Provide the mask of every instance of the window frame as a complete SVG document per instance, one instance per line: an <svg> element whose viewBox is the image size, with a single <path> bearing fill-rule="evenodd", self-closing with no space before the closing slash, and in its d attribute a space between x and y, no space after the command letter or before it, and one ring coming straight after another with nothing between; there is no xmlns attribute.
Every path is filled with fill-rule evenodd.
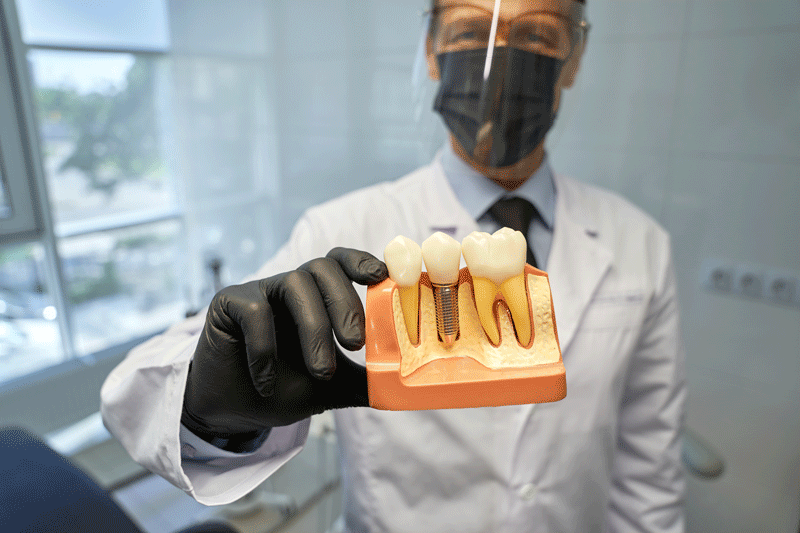
<svg viewBox="0 0 800 533"><path fill-rule="evenodd" d="M13 401L19 390L41 390L42 397L53 398L49 384L67 378L71 383L76 372L89 378L97 373L98 363L118 360L133 347L162 332L165 328L115 344L93 353L82 355L77 353L73 328L66 296L66 281L62 269L62 261L58 247L59 239L132 227L171 220L179 220L183 234L183 246L186 246L186 211L182 202L174 208L155 210L82 222L57 230L50 207L34 100L34 89L28 66L28 50L77 51L91 53L124 53L168 57L169 50L105 47L86 47L23 42L15 0L0 0L0 20L2 35L0 52L4 54L0 76L6 68L13 77L9 85L13 92L14 116L16 122L7 131L5 123L0 122L1 131L15 132L27 172L21 182L35 223L15 232L0 230L0 246L38 242L45 248L45 276L50 295L57 310L57 319L64 361L4 382L0 384L0 413L7 401ZM84 390L74 392L77 404L96 404L97 390L89 387ZM49 413L37 413L31 427L57 428ZM62 426L86 416L84 409L75 412L73 420L62 419ZM19 204L18 193L8 193L15 209ZM8 219L2 219L4 230Z"/></svg>
<svg viewBox="0 0 800 533"><path fill-rule="evenodd" d="M0 243L13 242L23 242L41 238L45 228L35 174L33 145L29 142L31 137L25 110L25 89L28 85L21 60L20 49L21 39L15 13L11 11L10 2L4 2L0 14L0 56L4 59L0 64L0 154L0 169L11 209L10 217L1 219L0 232Z"/></svg>

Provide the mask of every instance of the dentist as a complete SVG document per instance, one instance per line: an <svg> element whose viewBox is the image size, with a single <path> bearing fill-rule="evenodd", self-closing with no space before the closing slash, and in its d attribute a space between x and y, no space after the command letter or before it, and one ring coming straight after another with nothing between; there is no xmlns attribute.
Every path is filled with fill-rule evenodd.
<svg viewBox="0 0 800 533"><path fill-rule="evenodd" d="M427 42L428 73L440 83L434 106L451 132L447 143L431 164L395 181L368 187L308 210L297 223L287 244L247 282L223 289L213 300L206 315L191 318L133 350L109 376L101 392L104 422L133 458L207 505L230 503L254 489L303 447L312 415L333 408L343 467L343 523L346 531L556 531L571 532L614 531L682 532L684 487L679 454L685 392L684 364L669 237L652 219L620 197L552 172L543 144L558 111L561 94L573 84L587 39L583 2L572 0L434 0ZM364 286L386 279L387 267L375 257L400 233L420 243L436 230L460 240L473 231L493 231L504 225L520 226L529 243L529 259L549 273L568 385L568 397L557 403L443 411L386 412L369 409L364 366Z"/></svg>

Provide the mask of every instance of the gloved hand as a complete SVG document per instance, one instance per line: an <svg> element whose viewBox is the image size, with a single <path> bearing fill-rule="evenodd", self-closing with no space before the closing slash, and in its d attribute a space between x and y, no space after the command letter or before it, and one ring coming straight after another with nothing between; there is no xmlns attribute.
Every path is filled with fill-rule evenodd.
<svg viewBox="0 0 800 533"><path fill-rule="evenodd" d="M365 312L352 282L367 285L383 281L389 275L385 264L370 254L352 249L334 248L325 257L309 261L296 270L221 290L211 302L203 330L192 360L185 391L182 424L203 439L234 451L240 444L257 439L272 427L290 424L329 409L368 405L366 369L343 354L332 340L334 334L341 345L349 350L361 349L365 341Z"/></svg>

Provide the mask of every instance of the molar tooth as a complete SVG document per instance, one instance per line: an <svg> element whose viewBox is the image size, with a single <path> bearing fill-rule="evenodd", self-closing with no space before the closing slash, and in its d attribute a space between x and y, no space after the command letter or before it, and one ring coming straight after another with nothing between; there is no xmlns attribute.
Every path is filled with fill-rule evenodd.
<svg viewBox="0 0 800 533"><path fill-rule="evenodd" d="M526 241L521 232L503 228L491 235L487 233L475 232L466 237L462 246L465 259L473 279L473 288L479 317L486 333L492 343L496 345L499 341L499 334L493 312L494 297L499 289L511 313L518 339L521 345L527 346L531 338L531 322L525 286L524 268L527 251Z"/></svg>
<svg viewBox="0 0 800 533"><path fill-rule="evenodd" d="M420 246L412 240L401 235L389 242L384 251L384 260L389 271L390 278L397 284L401 307L410 341L414 345L418 344L419 290L419 282L422 265L422 255Z"/></svg>
<svg viewBox="0 0 800 533"><path fill-rule="evenodd" d="M457 289L461 254L461 246L459 242L442 232L436 232L422 243L422 254L433 289L434 303L436 308L437 328L440 339L447 345L452 344L458 335L459 330L458 317L458 293Z"/></svg>
<svg viewBox="0 0 800 533"><path fill-rule="evenodd" d="M518 340L522 346L527 346L530 342L532 330L528 301L525 286L524 268L527 254L527 241L521 232L504 227L494 233L495 242L499 244L497 252L493 255L506 257L506 268L502 273L505 278L500 284L500 290L511 313Z"/></svg>

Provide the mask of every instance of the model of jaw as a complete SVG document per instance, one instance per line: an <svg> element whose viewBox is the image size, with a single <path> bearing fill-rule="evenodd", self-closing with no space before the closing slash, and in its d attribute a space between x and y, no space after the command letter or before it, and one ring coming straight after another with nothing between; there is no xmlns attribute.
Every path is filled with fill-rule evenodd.
<svg viewBox="0 0 800 533"><path fill-rule="evenodd" d="M492 344L496 345L501 341L494 310L495 296L500 292L511 314L519 343L523 346L528 346L531 340L531 320L525 286L524 270L527 252L527 243L522 233L508 228L502 228L491 235L484 232L473 232L462 241L462 251L472 278L475 303L482 327Z"/></svg>
<svg viewBox="0 0 800 533"><path fill-rule="evenodd" d="M475 233L461 243L439 236L420 247L405 237L395 238L386 248L384 256L391 277L368 288L366 302L367 321L365 354L369 400L373 408L393 410L440 409L525 404L558 401L566 395L566 375L560 352L552 297L547 273L525 263L527 248L524 238L520 233L505 229L492 235ZM460 260L459 247L470 267L457 269ZM456 335L446 328L443 336L443 324L457 325ZM421 271L421 260L426 264L428 272Z"/></svg>
<svg viewBox="0 0 800 533"><path fill-rule="evenodd" d="M531 302L536 306L533 290L547 292L535 297L546 300L545 313L550 307L549 284L532 276L526 284L525 262L527 253L527 243L521 232L503 228L493 234L474 232L467 236L461 244L447 236L436 234L426 240L422 247L407 237L398 236L385 247L384 254L390 277L398 287L396 319L402 319L402 330L411 346L417 346L423 341L432 344L431 348L445 353L450 351L454 341L447 341L440 335L422 335L428 319L436 317L435 290L444 283L458 288L457 324L464 318L471 321L469 325L473 330L466 335L472 342L485 343L497 347L502 343L505 350L531 347L534 335ZM468 268L461 273L457 267L462 252ZM422 275L421 266L423 258L429 270Z"/></svg>

